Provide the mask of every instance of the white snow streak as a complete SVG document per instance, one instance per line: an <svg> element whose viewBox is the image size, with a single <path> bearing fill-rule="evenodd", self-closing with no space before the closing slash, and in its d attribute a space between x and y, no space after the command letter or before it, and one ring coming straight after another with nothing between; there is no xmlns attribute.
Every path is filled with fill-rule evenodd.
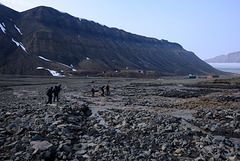
<svg viewBox="0 0 240 161"><path fill-rule="evenodd" d="M71 63L70 67L71 66L72 71L76 71L78 70L74 69L74 67Z"/></svg>
<svg viewBox="0 0 240 161"><path fill-rule="evenodd" d="M60 64L71 69L73 70L71 71L76 71L78 70L74 69L74 66L72 64L69 66L65 64L61 63L58 64Z"/></svg>
<svg viewBox="0 0 240 161"><path fill-rule="evenodd" d="M22 35L22 33L20 29L14 24L14 26L18 32Z"/></svg>
<svg viewBox="0 0 240 161"><path fill-rule="evenodd" d="M69 66L65 64L59 62L55 62L57 63L68 68L72 69L72 71L76 71L78 70L74 69L73 65L71 63L71 66ZM39 58L49 62L50 62L52 61L41 56L38 56ZM61 72L63 72L62 69ZM43 68L42 66L41 68ZM39 66L39 68L40 68L40 67ZM44 67L44 69L45 69L45 68ZM46 68L46 70L47 70L47 69Z"/></svg>
<svg viewBox="0 0 240 161"><path fill-rule="evenodd" d="M39 56L39 58L44 60L47 61L52 61L41 56Z"/></svg>
<svg viewBox="0 0 240 161"><path fill-rule="evenodd" d="M0 23L0 27L2 31L2 32L6 34L5 24L4 23Z"/></svg>
<svg viewBox="0 0 240 161"><path fill-rule="evenodd" d="M43 67L37 67L37 69L46 69Z"/></svg>
<svg viewBox="0 0 240 161"><path fill-rule="evenodd" d="M88 60L90 60L90 58L88 57L85 58Z"/></svg>
<svg viewBox="0 0 240 161"><path fill-rule="evenodd" d="M37 67L38 70L45 70L49 71L52 75L53 76L60 77L64 77L66 76L59 73L56 71L52 70L42 67Z"/></svg>
<svg viewBox="0 0 240 161"><path fill-rule="evenodd" d="M62 75L56 71L48 69L45 70L47 70L54 76L61 77L65 77L65 75Z"/></svg>
<svg viewBox="0 0 240 161"><path fill-rule="evenodd" d="M57 62L60 64L68 68L72 68L71 67L65 64Z"/></svg>
<svg viewBox="0 0 240 161"><path fill-rule="evenodd" d="M12 37L12 41L18 46L20 46L28 55L28 51L27 53L25 46L24 48L24 45L20 42L15 41Z"/></svg>

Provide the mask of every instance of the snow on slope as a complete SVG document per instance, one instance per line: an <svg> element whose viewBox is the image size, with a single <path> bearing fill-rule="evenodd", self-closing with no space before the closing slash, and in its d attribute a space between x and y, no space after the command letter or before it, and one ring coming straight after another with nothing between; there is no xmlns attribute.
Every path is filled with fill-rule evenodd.
<svg viewBox="0 0 240 161"><path fill-rule="evenodd" d="M68 68L72 69L72 71L76 71L78 70L74 69L73 65L71 63L71 66L69 66L65 64L58 62L57 63ZM52 61L48 59L41 56L38 56L40 59L51 62Z"/></svg>
<svg viewBox="0 0 240 161"><path fill-rule="evenodd" d="M19 46L28 54L27 50L26 49L22 43L20 42L15 41L12 37L12 41L18 46Z"/></svg>
<svg viewBox="0 0 240 161"><path fill-rule="evenodd" d="M59 73L56 71L52 70L42 67L37 67L38 70L45 70L49 71L52 75L53 76L60 77L64 77L66 76Z"/></svg>
<svg viewBox="0 0 240 161"><path fill-rule="evenodd" d="M4 23L0 23L0 27L2 31L2 32L6 34L5 24Z"/></svg>
<svg viewBox="0 0 240 161"><path fill-rule="evenodd" d="M52 61L41 56L39 56L39 58L44 60L47 61Z"/></svg>
<svg viewBox="0 0 240 161"><path fill-rule="evenodd" d="M14 26L18 32L22 35L22 33L20 29L14 24Z"/></svg>

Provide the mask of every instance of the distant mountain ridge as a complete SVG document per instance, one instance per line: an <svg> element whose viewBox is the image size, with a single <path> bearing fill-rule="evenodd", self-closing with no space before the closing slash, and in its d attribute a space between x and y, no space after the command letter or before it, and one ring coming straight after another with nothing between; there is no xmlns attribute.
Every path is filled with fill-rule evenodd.
<svg viewBox="0 0 240 161"><path fill-rule="evenodd" d="M204 60L209 63L240 63L240 51L236 52L235 52L224 55L217 56L213 58L208 59Z"/></svg>
<svg viewBox="0 0 240 161"><path fill-rule="evenodd" d="M180 45L176 43L172 43L165 40L160 40L137 35L120 30L116 28L111 28L89 20L77 18L65 13L60 12L52 8L43 6L38 7L22 12L15 11L5 6L0 5L0 73L7 74L22 74L45 75L50 75L53 70L61 75L85 73L87 72L100 73L104 71L113 71L126 69L131 70L141 70L154 71L161 75L185 75L190 73L199 74L219 73L220 72L209 65L197 57L194 53L187 51Z"/></svg>

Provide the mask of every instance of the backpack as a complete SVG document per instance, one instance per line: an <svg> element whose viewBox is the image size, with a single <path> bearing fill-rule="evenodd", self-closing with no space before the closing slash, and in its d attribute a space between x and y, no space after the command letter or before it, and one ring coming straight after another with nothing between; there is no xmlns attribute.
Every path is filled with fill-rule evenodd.
<svg viewBox="0 0 240 161"><path fill-rule="evenodd" d="M52 94L51 89L48 89L46 92L47 95L50 96Z"/></svg>

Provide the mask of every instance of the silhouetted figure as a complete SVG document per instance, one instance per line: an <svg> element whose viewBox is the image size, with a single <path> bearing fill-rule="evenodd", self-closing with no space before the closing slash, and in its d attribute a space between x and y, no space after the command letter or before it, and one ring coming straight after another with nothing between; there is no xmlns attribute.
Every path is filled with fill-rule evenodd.
<svg viewBox="0 0 240 161"><path fill-rule="evenodd" d="M59 99L59 94L61 90L61 83L59 86L55 86L54 91L53 89L54 96L53 101L54 103L56 98L58 103Z"/></svg>
<svg viewBox="0 0 240 161"><path fill-rule="evenodd" d="M95 86L93 86L91 90L92 94L92 97L94 97L95 91L96 93Z"/></svg>
<svg viewBox="0 0 240 161"><path fill-rule="evenodd" d="M101 88L102 94L100 95L104 96L104 90L105 86L102 86Z"/></svg>
<svg viewBox="0 0 240 161"><path fill-rule="evenodd" d="M52 103L52 97L53 91L53 87L52 87L48 89L46 95L47 93L48 99L48 100L46 104L50 103L51 105Z"/></svg>
<svg viewBox="0 0 240 161"><path fill-rule="evenodd" d="M106 94L109 95L110 95L110 88L108 84L106 87Z"/></svg>

